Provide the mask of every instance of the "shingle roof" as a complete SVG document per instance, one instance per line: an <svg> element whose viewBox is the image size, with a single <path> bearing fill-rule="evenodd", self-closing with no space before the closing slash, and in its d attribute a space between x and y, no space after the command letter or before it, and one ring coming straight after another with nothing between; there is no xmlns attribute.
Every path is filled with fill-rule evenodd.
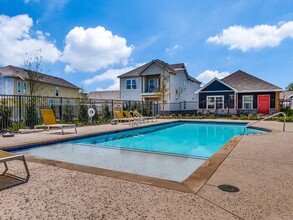
<svg viewBox="0 0 293 220"><path fill-rule="evenodd" d="M239 70L234 73L220 80L223 82L229 85L235 89L239 91L281 91L282 89L272 84L260 79L245 72L240 70Z"/></svg>
<svg viewBox="0 0 293 220"><path fill-rule="evenodd" d="M171 64L165 63L165 62L158 59L154 60L152 60L152 61L134 69L130 71L118 76L118 78L136 77L141 75L141 73L154 63L162 67L169 72L175 74L178 72L178 69L185 68L185 67L184 63L175 64ZM186 73L187 79L190 79L188 80L196 82L200 83L199 81L192 77L188 75L187 71L185 71Z"/></svg>
<svg viewBox="0 0 293 220"><path fill-rule="evenodd" d="M80 88L71 83L61 78L37 72L39 74L42 76L40 80L40 82L51 84L59 86L67 87L68 88L78 89ZM19 77L29 80L29 77L27 72L22 68L17 67L10 65L5 67L0 67L0 74L1 74L7 77Z"/></svg>
<svg viewBox="0 0 293 220"><path fill-rule="evenodd" d="M287 90L280 93L280 99L282 99L286 100L292 98L293 98L293 91L289 91Z"/></svg>

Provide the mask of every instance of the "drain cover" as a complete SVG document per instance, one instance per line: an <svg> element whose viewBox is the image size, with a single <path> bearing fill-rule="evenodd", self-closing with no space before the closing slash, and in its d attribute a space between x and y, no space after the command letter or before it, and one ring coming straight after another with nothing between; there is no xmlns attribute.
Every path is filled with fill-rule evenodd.
<svg viewBox="0 0 293 220"><path fill-rule="evenodd" d="M231 185L223 184L224 185L219 185L218 188L223 191L228 192L239 192L240 191L239 188L236 187Z"/></svg>

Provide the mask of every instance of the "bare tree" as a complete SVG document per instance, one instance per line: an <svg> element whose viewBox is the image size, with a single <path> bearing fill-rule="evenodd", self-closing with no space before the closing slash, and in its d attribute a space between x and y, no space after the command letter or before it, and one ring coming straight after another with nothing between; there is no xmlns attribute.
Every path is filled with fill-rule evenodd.
<svg viewBox="0 0 293 220"><path fill-rule="evenodd" d="M160 72L160 83L158 93L159 98L160 96L160 100L162 104L162 108L163 116L165 113L165 102L168 98L170 95L170 90L168 86L169 78L169 74L162 68Z"/></svg>
<svg viewBox="0 0 293 220"><path fill-rule="evenodd" d="M43 60L41 53L42 52L41 49L38 49L34 55L29 55L31 54L26 53L27 58L24 60L23 64L24 68L22 69L28 73L29 93L31 96L35 95L39 94L38 93L41 89L41 84L39 83L43 77L40 73L39 75L40 71L41 73Z"/></svg>

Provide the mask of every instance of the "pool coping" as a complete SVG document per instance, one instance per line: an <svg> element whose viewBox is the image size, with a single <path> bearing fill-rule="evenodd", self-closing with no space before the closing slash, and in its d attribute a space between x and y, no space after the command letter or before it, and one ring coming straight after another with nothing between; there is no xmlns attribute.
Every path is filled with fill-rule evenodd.
<svg viewBox="0 0 293 220"><path fill-rule="evenodd" d="M118 171L75 164L71 163L48 159L31 156L26 156L27 161L50 165L60 168L84 172L108 177L118 179L135 182L143 184L175 190L188 193L197 193L213 174L230 153L237 145L243 136L234 136L223 146L200 166L188 177L182 182L174 181L134 174ZM98 132L90 134L85 134L78 136L79 138L106 133L108 132ZM133 130L133 128L125 128L123 129L109 131L108 133L118 132L126 130ZM137 127L139 128L163 124L171 122L164 122L157 124L151 124L143 126ZM64 137L60 139L56 140L56 142L72 139L72 135L71 137ZM52 140L45 141L38 141L31 144L39 144L47 142L52 142ZM208 124L209 122L216 123L230 123L230 122L206 121ZM3 149L16 148L19 146L5 147ZM191 121L189 120L177 120L173 122L187 121ZM242 124L246 122L231 122L237 124ZM263 127L257 127L253 126L253 128L264 129ZM275 132L275 130L269 129L271 132ZM199 121L191 120L194 122L198 122ZM260 135L265 135L263 134L257 134ZM247 125L249 126L249 122Z"/></svg>

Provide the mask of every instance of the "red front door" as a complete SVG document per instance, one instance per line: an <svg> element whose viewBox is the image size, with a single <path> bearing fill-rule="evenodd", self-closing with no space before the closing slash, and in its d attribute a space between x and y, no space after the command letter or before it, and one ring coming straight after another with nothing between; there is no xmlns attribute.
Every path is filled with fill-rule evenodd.
<svg viewBox="0 0 293 220"><path fill-rule="evenodd" d="M268 95L259 95L258 98L258 113L265 114L269 114L270 102L270 96Z"/></svg>

